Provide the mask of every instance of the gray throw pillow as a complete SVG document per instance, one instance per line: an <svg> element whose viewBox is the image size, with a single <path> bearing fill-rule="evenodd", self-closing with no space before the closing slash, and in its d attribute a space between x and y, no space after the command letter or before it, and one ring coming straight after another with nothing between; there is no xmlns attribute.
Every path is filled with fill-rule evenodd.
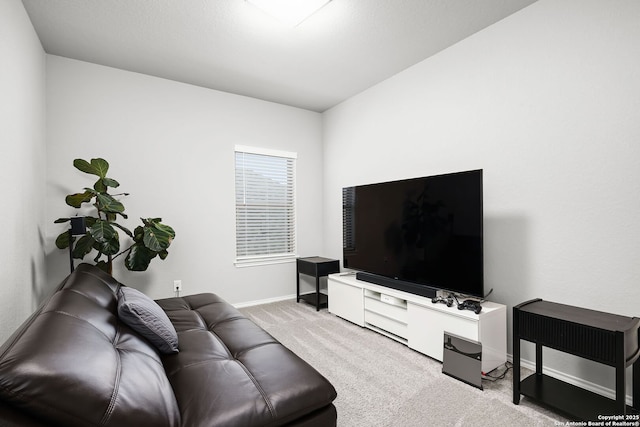
<svg viewBox="0 0 640 427"><path fill-rule="evenodd" d="M160 306L143 293L133 288L121 286L119 291L118 306L118 315L121 321L122 321L153 344L161 353L169 354L178 352L178 338L174 327L166 314Z"/></svg>

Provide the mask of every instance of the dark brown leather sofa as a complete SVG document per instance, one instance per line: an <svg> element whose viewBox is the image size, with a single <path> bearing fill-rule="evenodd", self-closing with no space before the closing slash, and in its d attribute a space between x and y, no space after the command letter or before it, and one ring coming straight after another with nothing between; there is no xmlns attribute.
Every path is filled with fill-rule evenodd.
<svg viewBox="0 0 640 427"><path fill-rule="evenodd" d="M157 300L177 331L179 352L174 354L161 354L146 340L118 318L117 306L120 283L93 266L82 264L61 284L59 289L0 347L0 426L119 426L190 426L336 426L336 411L332 402L336 396L335 389L322 375L227 303L212 293Z"/></svg>

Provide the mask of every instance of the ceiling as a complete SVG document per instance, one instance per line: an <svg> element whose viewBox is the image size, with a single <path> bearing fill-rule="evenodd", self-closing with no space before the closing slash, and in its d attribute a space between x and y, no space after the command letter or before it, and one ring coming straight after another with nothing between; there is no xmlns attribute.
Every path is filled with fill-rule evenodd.
<svg viewBox="0 0 640 427"><path fill-rule="evenodd" d="M288 27L243 0L22 0L44 48L47 53L168 79L321 112L477 32L536 1L532 0L333 0L296 27Z"/></svg>

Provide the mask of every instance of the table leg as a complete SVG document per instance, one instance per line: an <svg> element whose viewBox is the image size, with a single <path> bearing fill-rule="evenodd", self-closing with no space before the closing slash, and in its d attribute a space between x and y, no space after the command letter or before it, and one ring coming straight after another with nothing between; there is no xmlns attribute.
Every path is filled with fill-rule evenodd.
<svg viewBox="0 0 640 427"><path fill-rule="evenodd" d="M519 331L518 312L516 308L514 308L513 313L513 366L512 371L513 387L512 385L513 393L513 403L517 405L520 401L520 344Z"/></svg>
<svg viewBox="0 0 640 427"><path fill-rule="evenodd" d="M626 369L618 367L616 369L616 413L622 415L626 414L626 386L625 375Z"/></svg>
<svg viewBox="0 0 640 427"><path fill-rule="evenodd" d="M640 410L640 358L632 365L632 382L633 406L636 410Z"/></svg>
<svg viewBox="0 0 640 427"><path fill-rule="evenodd" d="M616 372L616 403L615 405L617 414L626 415L626 371L624 353L624 334L619 331L616 334L616 364L615 368Z"/></svg>
<svg viewBox="0 0 640 427"><path fill-rule="evenodd" d="M300 275L298 271L296 274L296 302L299 303L300 299Z"/></svg>
<svg viewBox="0 0 640 427"><path fill-rule="evenodd" d="M542 375L543 371L543 347L540 343L536 343L536 374L538 375Z"/></svg>
<svg viewBox="0 0 640 427"><path fill-rule="evenodd" d="M320 309L320 279L317 273L316 276L316 311L319 311Z"/></svg>

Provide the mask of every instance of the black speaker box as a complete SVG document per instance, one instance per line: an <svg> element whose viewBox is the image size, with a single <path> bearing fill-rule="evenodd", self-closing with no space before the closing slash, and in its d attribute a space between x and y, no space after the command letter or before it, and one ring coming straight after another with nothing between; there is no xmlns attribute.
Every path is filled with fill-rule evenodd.
<svg viewBox="0 0 640 427"><path fill-rule="evenodd" d="M454 335L444 331L444 338L443 367L443 373L478 388L483 389L482 384L482 347L481 343Z"/></svg>

